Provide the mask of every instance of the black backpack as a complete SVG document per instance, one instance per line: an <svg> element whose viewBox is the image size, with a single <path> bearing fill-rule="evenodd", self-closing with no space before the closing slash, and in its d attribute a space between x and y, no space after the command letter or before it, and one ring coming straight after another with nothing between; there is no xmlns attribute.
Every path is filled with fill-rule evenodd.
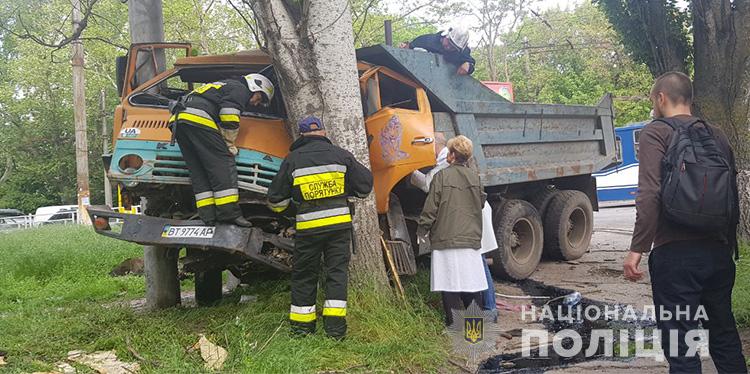
<svg viewBox="0 0 750 374"><path fill-rule="evenodd" d="M711 128L704 121L699 119L687 124L671 118L662 118L654 121L666 123L675 131L662 163L661 199L662 213L668 220L680 225L702 231L727 232L731 238L739 218L738 201L736 186L736 172L728 157L719 146Z"/></svg>

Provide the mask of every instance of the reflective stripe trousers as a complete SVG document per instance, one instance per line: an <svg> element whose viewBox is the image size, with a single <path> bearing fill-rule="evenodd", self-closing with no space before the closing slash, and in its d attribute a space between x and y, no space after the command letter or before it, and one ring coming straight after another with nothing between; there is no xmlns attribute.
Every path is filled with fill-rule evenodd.
<svg viewBox="0 0 750 374"><path fill-rule="evenodd" d="M297 236L295 240L295 247L291 280L291 299L290 320L293 332L300 333L314 333L317 316L316 309L316 299L321 267L321 256L322 254L326 277L325 284L325 301L323 307L323 315L325 331L331 337L343 337L346 333L347 326L345 321L347 296L348 270L350 259L351 229L343 229L318 234Z"/></svg>
<svg viewBox="0 0 750 374"><path fill-rule="evenodd" d="M235 157L230 153L222 136L219 132L204 126L200 126L179 122L176 137L189 172L193 190L195 195L196 205L201 220L208 224L212 224L216 221L231 221L242 215L238 202L239 198L238 191L238 178Z"/></svg>

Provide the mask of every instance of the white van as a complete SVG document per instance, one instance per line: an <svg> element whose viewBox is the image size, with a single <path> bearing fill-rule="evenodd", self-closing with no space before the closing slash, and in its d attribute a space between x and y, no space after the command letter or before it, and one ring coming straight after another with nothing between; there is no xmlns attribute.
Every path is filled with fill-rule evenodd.
<svg viewBox="0 0 750 374"><path fill-rule="evenodd" d="M78 210L78 205L62 205L60 206L47 206L38 208L34 215L34 225L38 225L56 223L73 223L77 222Z"/></svg>

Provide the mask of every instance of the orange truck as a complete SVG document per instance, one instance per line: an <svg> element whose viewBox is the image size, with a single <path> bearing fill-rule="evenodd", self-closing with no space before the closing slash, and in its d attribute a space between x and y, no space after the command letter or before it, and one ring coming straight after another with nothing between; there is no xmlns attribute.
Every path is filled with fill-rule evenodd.
<svg viewBox="0 0 750 374"><path fill-rule="evenodd" d="M386 241L398 253L399 272L416 272L415 257L429 253L415 244L415 223L425 199L425 193L410 184L410 174L435 165L435 132L441 132L448 138L461 134L474 140L476 163L494 213L494 227L500 248L492 253L494 274L508 279L524 279L534 271L543 255L571 260L583 256L589 245L593 224L593 211L598 209L595 181L591 174L617 161L611 99L607 94L597 106L588 106L511 103L470 76L455 76L453 68L438 55L378 45L357 50L362 100L378 212ZM91 206L88 211L99 234L146 245L187 248L194 254L182 259L186 271L218 273L226 269L243 278L265 272L289 272L293 240L293 219L270 211L265 205L265 193L293 141L284 124L283 94L276 97L270 113L243 113L237 142L240 201L245 217L254 223L254 228L241 228L230 225L204 226L196 217L190 179L178 145L170 145L171 134L167 126L169 102L207 82L261 71L275 81L271 57L260 51L239 52L231 55L192 56L189 44L133 44L128 55L118 60L118 78L122 101L114 110L113 153L104 156L109 178L134 200L146 202L145 215L116 213L106 206ZM150 66L162 72L143 82L137 81L142 57L166 51L177 52L185 57L176 58L171 66Z"/></svg>

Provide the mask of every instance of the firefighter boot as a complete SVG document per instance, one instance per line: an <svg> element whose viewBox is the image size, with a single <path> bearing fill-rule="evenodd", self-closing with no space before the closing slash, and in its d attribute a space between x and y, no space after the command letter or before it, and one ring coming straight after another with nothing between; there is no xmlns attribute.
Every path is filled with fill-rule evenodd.
<svg viewBox="0 0 750 374"><path fill-rule="evenodd" d="M316 323L315 321L304 323L293 321L290 322L291 327L291 331L293 336L302 337L315 334L316 329Z"/></svg>
<svg viewBox="0 0 750 374"><path fill-rule="evenodd" d="M244 218L245 217L239 216L241 217L238 217L233 220L226 222L240 227L252 227L252 223Z"/></svg>
<svg viewBox="0 0 750 374"><path fill-rule="evenodd" d="M345 317L324 316L324 326L326 334L330 337L337 340L342 340L345 338L347 330L347 325Z"/></svg>

